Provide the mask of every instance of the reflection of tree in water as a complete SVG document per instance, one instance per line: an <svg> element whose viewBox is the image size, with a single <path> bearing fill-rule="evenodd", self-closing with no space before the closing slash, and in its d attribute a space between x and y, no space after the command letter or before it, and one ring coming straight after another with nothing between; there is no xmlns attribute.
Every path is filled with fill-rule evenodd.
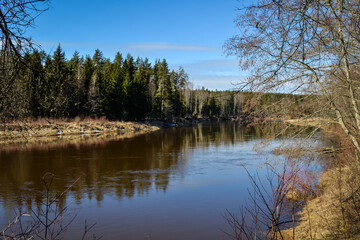
<svg viewBox="0 0 360 240"><path fill-rule="evenodd" d="M207 148L211 146L232 145L239 142L261 137L261 131L255 128L246 128L230 123L222 124L200 124L195 127L163 130L152 134L142 135L131 139L109 140L105 143L99 144L92 143L88 145L72 145L48 148L44 150L13 151L9 152L4 151L0 152L0 163L3 169L0 175L0 198L4 203L6 209L12 209L26 203L40 206L42 198L42 190L41 177L47 172L51 172L57 175L52 187L54 192L61 192L79 177L81 177L80 181L76 183L70 192L79 204L83 198L102 200L105 194L115 194L119 199L132 197L147 194L151 189L166 191L172 174L180 174L187 160L187 155L197 148Z"/></svg>

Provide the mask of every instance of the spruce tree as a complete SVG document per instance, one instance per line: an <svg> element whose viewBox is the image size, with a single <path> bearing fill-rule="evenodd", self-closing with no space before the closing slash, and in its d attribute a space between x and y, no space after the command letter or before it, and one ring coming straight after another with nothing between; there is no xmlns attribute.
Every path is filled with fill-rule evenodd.
<svg viewBox="0 0 360 240"><path fill-rule="evenodd" d="M67 115L68 99L71 94L68 84L69 71L66 63L65 54L62 50L60 44L59 44L53 55L52 59L47 58L46 63L46 80L48 88L47 97L48 104L47 105L47 115L53 117L59 117Z"/></svg>
<svg viewBox="0 0 360 240"><path fill-rule="evenodd" d="M126 118L133 118L134 112L133 103L135 96L134 75L135 72L134 59L130 54L128 54L126 59L124 62L122 71L124 78L123 86L124 92L124 109L126 114Z"/></svg>
<svg viewBox="0 0 360 240"><path fill-rule="evenodd" d="M143 120L148 113L147 96L147 74L142 64L140 63L136 72L134 79L134 93L135 93L132 98L132 108L133 106L131 117L132 118L136 120Z"/></svg>
<svg viewBox="0 0 360 240"><path fill-rule="evenodd" d="M22 77L26 86L27 84L26 90L28 95L29 107L29 114L33 117L39 117L44 116L44 110L42 106L45 96L45 92L46 86L45 88L44 70L43 61L45 57L45 53L41 51L35 50L31 53L27 52L24 57L24 61L26 61L29 67L28 68L24 68L24 72Z"/></svg>
<svg viewBox="0 0 360 240"><path fill-rule="evenodd" d="M83 86L82 95L81 93L82 98L80 101L81 105L80 112L83 114L88 115L90 111L89 110L89 105L88 100L89 98L90 86L94 72L94 67L92 59L91 60L90 56L86 56L83 66L82 74Z"/></svg>
<svg viewBox="0 0 360 240"><path fill-rule="evenodd" d="M70 59L69 63L68 63L71 76L71 81L74 88L74 91L71 106L72 104L71 115L75 116L81 113L82 107L82 103L81 101L84 97L84 82L82 76L82 72L83 58L81 57L80 56L78 51L75 51L72 58Z"/></svg>

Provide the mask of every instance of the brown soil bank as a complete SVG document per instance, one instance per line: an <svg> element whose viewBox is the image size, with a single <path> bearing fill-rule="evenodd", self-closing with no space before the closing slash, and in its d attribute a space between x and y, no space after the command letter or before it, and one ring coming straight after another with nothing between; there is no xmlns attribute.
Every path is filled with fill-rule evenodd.
<svg viewBox="0 0 360 240"><path fill-rule="evenodd" d="M143 123L130 122L110 121L103 119L69 120L55 120L43 119L36 121L25 121L2 124L0 128L0 147L17 143L27 143L32 142L36 143L43 142L52 141L59 138L68 139L80 138L84 136L98 135L115 136L124 135L129 136L133 134L139 134L146 133L158 130L160 128L149 124Z"/></svg>

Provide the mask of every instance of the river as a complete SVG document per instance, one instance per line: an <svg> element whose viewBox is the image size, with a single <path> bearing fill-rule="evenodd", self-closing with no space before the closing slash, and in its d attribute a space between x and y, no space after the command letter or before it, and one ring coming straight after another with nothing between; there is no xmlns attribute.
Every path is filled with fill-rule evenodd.
<svg viewBox="0 0 360 240"><path fill-rule="evenodd" d="M253 128L246 128L233 123L202 123L194 127L165 129L152 133L124 139L110 139L98 141L84 141L80 144L55 145L30 148L21 148L9 150L3 149L0 153L0 226L4 226L14 215L16 210L22 207L24 212L30 209L40 209L44 198L44 186L40 178L48 171L56 175L50 189L56 193L63 191L75 181L80 178L58 203L58 207L68 206L66 221L72 216L77 215L65 234L65 239L81 239L85 220L89 224L97 223L90 233L105 239L228 239L225 233L230 230L224 216L226 211L237 212L248 197L249 180L244 165L252 173L256 172L263 178L267 171L262 166L272 155L272 147L264 147L262 133ZM285 139L276 139L267 144L273 146L280 143ZM253 149L262 149L261 156Z"/></svg>

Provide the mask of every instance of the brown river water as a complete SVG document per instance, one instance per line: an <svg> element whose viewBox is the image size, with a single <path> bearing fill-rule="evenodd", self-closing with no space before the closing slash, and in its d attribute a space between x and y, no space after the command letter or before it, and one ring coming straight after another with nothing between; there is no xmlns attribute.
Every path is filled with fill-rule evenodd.
<svg viewBox="0 0 360 240"><path fill-rule="evenodd" d="M58 193L64 190L80 177L80 178L58 203L59 207L70 205L66 217L77 215L65 235L64 239L81 239L85 220L88 224L97 223L90 233L106 239L229 239L225 233L230 230L224 216L226 211L237 212L248 197L249 181L243 163L251 173L258 172L259 176L265 176L266 170L261 167L272 154L270 147L264 148L261 156L253 149L262 146L262 133L253 128L246 128L233 123L223 123L202 123L194 127L165 129L156 132L123 139L105 138L98 141L85 140L80 144L74 143L27 148L2 149L0 153L0 229L12 219L20 207L25 212L31 209L39 209L43 200L44 186L40 178L47 172L55 173L55 177L51 186L51 190ZM272 140L271 145L279 144L282 140Z"/></svg>

